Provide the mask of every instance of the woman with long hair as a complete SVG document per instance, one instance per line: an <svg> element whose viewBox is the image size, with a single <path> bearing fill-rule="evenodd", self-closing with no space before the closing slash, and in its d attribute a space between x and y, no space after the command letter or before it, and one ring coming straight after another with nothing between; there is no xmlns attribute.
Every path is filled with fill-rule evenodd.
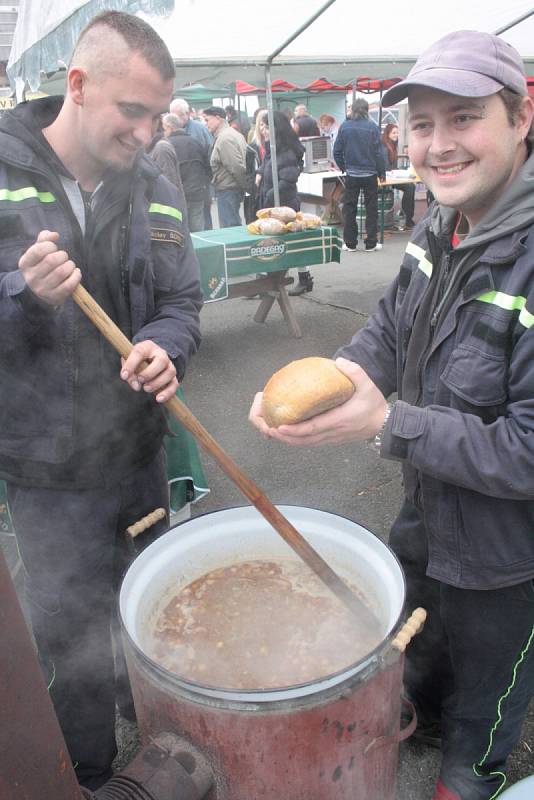
<svg viewBox="0 0 534 800"><path fill-rule="evenodd" d="M285 114L279 111L273 111L276 146L277 171L280 205L292 208L297 211L301 208L297 190L297 183L299 175L303 168L304 148ZM258 171L259 195L259 208L267 208L275 205L274 198L273 177L271 155L271 134L268 116L264 115L260 123L260 131L265 140L265 158ZM298 272L298 284L288 293L293 296L312 291L313 287L313 278L307 268L300 268Z"/></svg>
<svg viewBox="0 0 534 800"><path fill-rule="evenodd" d="M273 111L276 144L277 171L280 200L280 205L292 207L297 212L300 208L300 203L297 191L297 181L303 166L304 149L298 137L284 114L278 111ZM271 153L271 133L269 129L269 121L266 113L260 121L260 133L265 141L265 157L258 170L259 179L259 208L266 208L274 206L274 195Z"/></svg>
<svg viewBox="0 0 534 800"><path fill-rule="evenodd" d="M257 150L258 154L259 163L262 164L265 156L265 143L266 141L263 132L263 123L265 122L268 113L266 108L258 108L254 117L254 124L251 130L252 134L249 143Z"/></svg>
<svg viewBox="0 0 534 800"><path fill-rule="evenodd" d="M385 127L381 138L387 170L397 169L399 128L395 123L388 123ZM390 188L399 189L402 193L402 201L401 205L405 220L404 225L405 229L413 228L414 224L415 194L415 186L412 184L395 184Z"/></svg>
<svg viewBox="0 0 534 800"><path fill-rule="evenodd" d="M261 121L267 114L267 110L261 108L256 110L254 117L254 124L250 131L251 136L247 144L246 157L246 164L247 184L244 201L244 213L246 225L256 219L256 212L259 208L258 201L258 190L257 171L263 162L265 155L265 140L261 132Z"/></svg>

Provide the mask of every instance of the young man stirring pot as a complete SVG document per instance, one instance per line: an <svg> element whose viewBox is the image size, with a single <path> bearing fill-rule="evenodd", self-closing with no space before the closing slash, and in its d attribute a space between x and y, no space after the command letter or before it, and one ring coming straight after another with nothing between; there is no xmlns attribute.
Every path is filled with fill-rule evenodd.
<svg viewBox="0 0 534 800"><path fill-rule="evenodd" d="M409 98L409 154L414 167L437 200L416 227L398 275L369 321L338 354L337 366L355 383L355 395L341 406L296 425L269 429L261 417L261 393L251 408L251 421L266 435L289 444L306 446L369 439L382 457L402 462L406 499L391 532L390 543L402 563L407 577L407 607L425 606L430 614L424 630L407 652L405 689L417 708L421 730L441 738L442 765L433 800L491 800L505 786L505 761L520 736L522 722L534 688L534 180L534 160L529 139L533 110L519 53L499 38L487 33L460 31L445 36L421 56L406 79L385 93L384 106ZM396 391L399 399L389 404L386 398Z"/></svg>
<svg viewBox="0 0 534 800"><path fill-rule="evenodd" d="M93 790L109 779L115 754L115 702L127 716L134 714L118 638L113 652L110 628L116 607L115 589L128 562L119 533L159 505L168 509L169 498L163 437L168 428L162 405L173 396L200 339L198 314L201 304L198 269L178 192L143 153L171 99L175 65L164 43L151 27L134 16L111 11L94 18L80 35L69 65L65 97L46 98L21 105L0 121L0 388L1 394L0 475L5 481L24 571L33 630L52 698L80 783ZM70 297L80 281L135 345L124 364Z"/></svg>

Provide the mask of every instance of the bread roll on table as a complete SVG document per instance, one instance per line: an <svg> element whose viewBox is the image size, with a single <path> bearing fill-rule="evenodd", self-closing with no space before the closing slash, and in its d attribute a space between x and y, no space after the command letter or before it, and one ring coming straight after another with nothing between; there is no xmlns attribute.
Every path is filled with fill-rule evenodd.
<svg viewBox="0 0 534 800"><path fill-rule="evenodd" d="M332 359L320 357L309 357L288 363L271 377L264 388L262 404L262 415L269 427L277 427L283 424L292 424L303 421L343 403L351 397L354 391L354 385L336 366Z"/></svg>

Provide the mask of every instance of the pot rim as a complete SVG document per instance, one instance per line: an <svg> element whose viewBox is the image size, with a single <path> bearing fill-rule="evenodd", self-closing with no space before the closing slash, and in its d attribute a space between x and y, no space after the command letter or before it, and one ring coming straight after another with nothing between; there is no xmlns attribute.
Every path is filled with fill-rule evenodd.
<svg viewBox="0 0 534 800"><path fill-rule="evenodd" d="M357 680L359 675L380 662L390 649L390 643L402 625L406 602L406 583L404 573L397 557L390 547L365 526L343 515L307 506L286 503L275 505L281 510L291 508L315 511L342 519L360 528L379 541L396 563L401 579L403 593L401 606L395 622L379 644L363 658L334 673L304 683L275 688L238 690L230 687L218 687L187 679L167 669L145 653L130 634L122 612L122 585L119 600L119 615L122 632L132 650L143 665L156 673L161 680L180 688L181 692L196 698L202 697L206 702L221 701L226 705L235 704L241 708L248 707L253 708L260 704L263 708L266 704L283 700L298 699L330 690L339 690L348 681ZM199 514L174 526L156 540L155 544L169 533L195 520L235 510L250 509L257 511L253 505L241 504ZM129 569L123 579L128 576Z"/></svg>

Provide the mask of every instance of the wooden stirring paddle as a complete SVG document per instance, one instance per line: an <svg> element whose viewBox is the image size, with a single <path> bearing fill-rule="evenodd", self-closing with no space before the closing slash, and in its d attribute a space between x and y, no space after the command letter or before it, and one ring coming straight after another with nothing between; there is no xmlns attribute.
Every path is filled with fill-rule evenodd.
<svg viewBox="0 0 534 800"><path fill-rule="evenodd" d="M241 470L178 397L174 396L164 404L170 412L187 430L191 432L205 449L270 524L330 590L359 620L361 624L374 630L380 625L375 615L341 579L297 530L280 512L257 485ZM72 296L81 309L119 353L126 359L134 346L80 283ZM145 361L140 369L147 365Z"/></svg>

